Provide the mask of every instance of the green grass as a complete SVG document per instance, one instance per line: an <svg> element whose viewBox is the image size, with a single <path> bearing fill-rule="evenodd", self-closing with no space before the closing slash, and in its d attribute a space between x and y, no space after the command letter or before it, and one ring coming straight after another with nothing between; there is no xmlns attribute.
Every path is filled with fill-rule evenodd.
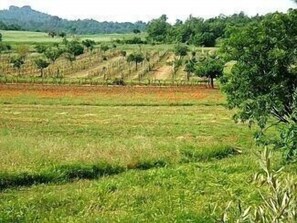
<svg viewBox="0 0 297 223"><path fill-rule="evenodd" d="M250 183L253 173L259 170L256 153L260 149L255 146L252 139L253 131L243 124L235 124L231 119L232 113L224 107L225 100L218 90L199 88L134 88L130 87L112 88L77 88L29 86L16 87L12 85L0 88L0 211L0 222L211 222L222 213L229 200L236 200L240 199L249 204L257 203L260 199L256 186ZM213 216L210 215L215 205L219 205ZM277 152L276 160L280 159Z"/></svg>
<svg viewBox="0 0 297 223"><path fill-rule="evenodd" d="M49 37L47 33L40 32L18 31L8 31L0 30L3 36L3 41L7 42L16 43L38 43L57 42L61 42L63 38L57 37L53 38ZM77 35L75 36L82 40L85 39L91 39L97 42L108 42L113 41L117 39L128 39L133 37L136 35L131 33L132 34L108 34L86 35ZM142 37L146 34L141 34L140 37Z"/></svg>

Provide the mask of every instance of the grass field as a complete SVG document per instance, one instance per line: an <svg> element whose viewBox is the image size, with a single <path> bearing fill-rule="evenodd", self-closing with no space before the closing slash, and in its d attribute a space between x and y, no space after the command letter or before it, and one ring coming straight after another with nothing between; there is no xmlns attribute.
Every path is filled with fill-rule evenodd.
<svg viewBox="0 0 297 223"><path fill-rule="evenodd" d="M0 187L0 222L211 222L222 213L229 200L242 200L248 204L257 203L260 198L257 187L250 183L252 175L259 170L256 153L259 149L254 144L252 139L253 131L243 124L235 124L231 119L232 113L225 108L225 99L218 90L198 87L92 87L21 85L0 85L0 148L1 158ZM216 211L211 215L214 205L218 205Z"/></svg>
<svg viewBox="0 0 297 223"><path fill-rule="evenodd" d="M59 42L62 40L60 37L50 38L47 33L40 32L18 31L8 31L0 30L3 36L3 40L5 40L5 42L14 43L42 43ZM97 35L78 35L78 36L81 40L86 39L91 39L97 42L106 42L116 40L116 39L131 38L135 35L133 34L99 34ZM144 34L141 34L140 37L143 37Z"/></svg>

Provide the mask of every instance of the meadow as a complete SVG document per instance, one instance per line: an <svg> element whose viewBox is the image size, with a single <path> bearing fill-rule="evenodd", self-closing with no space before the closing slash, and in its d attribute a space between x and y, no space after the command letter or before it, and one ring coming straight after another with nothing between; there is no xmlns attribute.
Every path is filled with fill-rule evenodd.
<svg viewBox="0 0 297 223"><path fill-rule="evenodd" d="M6 42L13 43L49 43L58 42L62 39L60 38L52 38L48 36L48 33L39 32L19 31L9 31L1 30L2 35ZM91 39L97 42L109 42L119 38L129 38L133 37L133 34L99 34L97 35L80 35L79 37L82 39Z"/></svg>
<svg viewBox="0 0 297 223"><path fill-rule="evenodd" d="M244 124L235 124L231 118L232 112L226 109L224 96L218 90L201 87L104 87L17 85L0 85L0 92L0 147L1 151L0 196L0 222L177 222L213 222L230 200L242 200L250 204L259 201L258 187L249 183L253 174L259 170L256 152L260 149L255 146L252 136L254 132ZM218 207L212 216L212 210L217 204Z"/></svg>

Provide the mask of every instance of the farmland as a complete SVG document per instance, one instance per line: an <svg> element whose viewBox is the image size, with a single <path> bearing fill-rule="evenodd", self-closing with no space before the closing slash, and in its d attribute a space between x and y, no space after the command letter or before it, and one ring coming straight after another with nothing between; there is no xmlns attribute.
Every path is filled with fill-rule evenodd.
<svg viewBox="0 0 297 223"><path fill-rule="evenodd" d="M231 200L234 205L230 215L237 214L235 210L239 201L246 207L261 203L260 191L265 195L268 189L252 183L253 175L260 171L258 153L264 149L254 141L255 126L248 128L247 123L235 122L231 119L237 110L228 110L226 95L221 92L219 83L215 80L215 88L210 87L208 78L186 68L190 61L196 63L215 56L218 49L214 47L199 47L192 45L186 46L187 51L184 55L176 53L176 44L131 44L124 41L138 37L143 41L146 34L123 34L71 36L64 40L59 37L51 38L46 33L2 31L4 43L11 44L12 48L1 51L0 75L0 222L214 222L221 217ZM37 47L38 43L55 50L65 49L54 61L47 58L47 67L41 69L36 66L36 59L45 58L46 54L38 52ZM84 47L81 54L68 56L71 43L82 44L83 40L94 40L93 48ZM273 168L279 168L284 164L281 151L273 150ZM284 172L296 174L296 162L284 166ZM228 61L223 70L230 73L236 61ZM142 56L142 61L136 62L128 59L131 54ZM276 128L272 127L267 132L268 136L277 137ZM21 55L24 62L18 67L13 59Z"/></svg>
<svg viewBox="0 0 297 223"><path fill-rule="evenodd" d="M41 71L36 64L36 60L45 58L43 53L38 53L36 48L41 45L45 46L46 48L63 50L65 40L59 37L51 38L46 33L42 33L11 31L3 31L3 38L6 44L10 44L13 49L4 51L1 56L0 71L0 83L24 83L57 84L96 85L106 85L115 84L120 80L126 84L133 85L192 85L207 83L207 79L198 78L192 74L191 80L187 78L187 72L185 71L186 61L195 57L189 55L182 58L175 53L173 44L154 45L148 44L124 44L121 42L137 38L143 38L144 34L138 35L128 34L118 35L114 34L106 35L82 36L68 37L72 41L77 41L92 40L94 44L92 50L85 49L83 53L76 56L70 61L67 58L67 54L59 56L45 68ZM215 52L217 48L200 48L192 46L187 50L197 52L196 59L205 57L208 53ZM128 61L128 56L134 53L140 53L143 57L142 61L136 64L132 61ZM20 65L12 62L19 58L22 60Z"/></svg>

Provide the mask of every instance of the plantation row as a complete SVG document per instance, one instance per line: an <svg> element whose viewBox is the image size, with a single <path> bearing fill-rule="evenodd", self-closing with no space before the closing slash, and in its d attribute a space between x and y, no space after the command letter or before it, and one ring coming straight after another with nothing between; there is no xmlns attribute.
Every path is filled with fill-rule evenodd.
<svg viewBox="0 0 297 223"><path fill-rule="evenodd" d="M97 46L95 42L91 40L82 41L85 45L84 49L77 40L69 41L65 39L62 44L56 44L47 47L44 45L35 45L34 52L24 45L15 50L11 50L1 55L0 71L1 83L32 83L85 84L97 85L98 84L114 84L123 85L127 83L167 85L188 85L199 84L208 82L207 78L192 77L195 70L188 68L192 63L208 55L208 52L203 50L198 54L194 51L190 53L188 48L181 46L176 46L175 50L168 48L154 50L140 45L136 47L132 45L128 51L123 44L118 49L116 45L109 46L105 45Z"/></svg>

